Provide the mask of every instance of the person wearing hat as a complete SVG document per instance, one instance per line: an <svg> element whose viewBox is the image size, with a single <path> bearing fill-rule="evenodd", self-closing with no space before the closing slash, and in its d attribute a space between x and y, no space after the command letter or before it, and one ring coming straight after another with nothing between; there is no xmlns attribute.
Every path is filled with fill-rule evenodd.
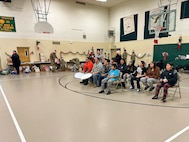
<svg viewBox="0 0 189 142"><path fill-rule="evenodd" d="M13 66L16 70L18 75L19 73L19 69L21 62L19 56L16 51L17 50L13 50L13 52L12 56L6 53L6 52L4 53L12 59Z"/></svg>
<svg viewBox="0 0 189 142"><path fill-rule="evenodd" d="M168 93L168 88L174 86L177 82L178 75L176 70L173 67L173 63L170 62L166 64L166 69L161 73L160 77L159 82L156 87L156 89L155 96L151 99L158 99L159 92L161 88L162 86L163 88L163 95L162 102L166 102L166 98Z"/></svg>

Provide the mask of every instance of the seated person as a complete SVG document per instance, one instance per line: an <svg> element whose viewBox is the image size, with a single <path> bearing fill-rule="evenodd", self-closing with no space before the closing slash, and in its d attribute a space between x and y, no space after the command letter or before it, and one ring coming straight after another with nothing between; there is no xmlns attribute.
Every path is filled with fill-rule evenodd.
<svg viewBox="0 0 189 142"><path fill-rule="evenodd" d="M155 87L154 88L153 84L158 82L158 78L160 77L160 70L158 66L157 67L155 62L151 62L148 69L147 70L146 76L142 78L141 77L141 82L143 83L145 87L144 90L148 90L146 89L150 88L149 91L152 91Z"/></svg>
<svg viewBox="0 0 189 142"><path fill-rule="evenodd" d="M65 65L66 63L63 57L61 57L60 60L60 69L61 71L65 71L65 67L66 69Z"/></svg>
<svg viewBox="0 0 189 142"><path fill-rule="evenodd" d="M120 62L120 64L118 64L117 69L120 70L120 71L122 74L121 78L123 79L124 74L127 72L127 66L124 59L121 59ZM122 82L122 85L125 89L126 85L125 87L125 82Z"/></svg>
<svg viewBox="0 0 189 142"><path fill-rule="evenodd" d="M97 81L100 73L101 74L103 71L103 66L98 57L95 57L95 62L93 67L91 71L92 77L89 78L90 82L94 84L92 85L98 86Z"/></svg>
<svg viewBox="0 0 189 142"><path fill-rule="evenodd" d="M163 92L163 95L162 102L166 102L166 98L168 93L168 88L173 86L177 83L177 79L178 75L176 70L173 67L173 63L167 63L166 65L166 69L161 73L160 77L159 82L156 87L156 89L155 96L151 99L158 99L158 95L161 88L162 86L164 90Z"/></svg>
<svg viewBox="0 0 189 142"><path fill-rule="evenodd" d="M140 83L139 83L141 78L145 76L146 76L146 72L147 70L145 66L145 62L144 61L140 61L139 63L139 67L138 65L136 72L133 76L132 78L131 76L131 87L130 87L133 91L134 87L134 80L138 81L137 82L137 92L140 92Z"/></svg>
<svg viewBox="0 0 189 142"><path fill-rule="evenodd" d="M79 59L78 58L74 58L70 60L70 63L74 64L71 66L72 71L74 72L79 71L80 63Z"/></svg>
<svg viewBox="0 0 189 142"><path fill-rule="evenodd" d="M84 64L82 72L85 73L90 73L93 67L93 63L89 58L88 56L86 59L86 63ZM88 83L88 79L86 79L82 81L79 83L84 83L84 85L87 85Z"/></svg>
<svg viewBox="0 0 189 142"><path fill-rule="evenodd" d="M103 66L103 72L100 74L99 75L97 83L97 87L100 87L101 85L101 83L102 79L106 78L108 74L108 73L110 70L111 69L110 60L105 58L103 62L104 63Z"/></svg>
<svg viewBox="0 0 189 142"><path fill-rule="evenodd" d="M116 64L112 64L111 66L111 70L109 72L107 77L103 79L101 83L102 89L99 93L103 93L106 87L108 91L107 94L107 95L111 94L111 89L110 91L112 82L117 81L119 78L119 71L120 70L116 69Z"/></svg>
<svg viewBox="0 0 189 142"><path fill-rule="evenodd" d="M136 73L137 68L134 64L134 61L131 60L127 66L127 70L123 77L125 84L126 87L127 80L130 84L131 77Z"/></svg>

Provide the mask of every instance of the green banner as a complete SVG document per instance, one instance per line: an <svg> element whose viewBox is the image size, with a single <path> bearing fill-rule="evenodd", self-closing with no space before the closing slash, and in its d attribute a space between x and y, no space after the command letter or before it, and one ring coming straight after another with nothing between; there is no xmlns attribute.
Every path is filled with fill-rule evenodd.
<svg viewBox="0 0 189 142"><path fill-rule="evenodd" d="M16 32L15 21L14 17L10 17L0 16L0 31L9 32Z"/></svg>

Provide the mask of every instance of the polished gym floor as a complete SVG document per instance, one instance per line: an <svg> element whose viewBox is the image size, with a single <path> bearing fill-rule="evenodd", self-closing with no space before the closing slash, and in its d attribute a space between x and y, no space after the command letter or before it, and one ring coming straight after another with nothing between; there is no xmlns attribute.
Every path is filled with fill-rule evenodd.
<svg viewBox="0 0 189 142"><path fill-rule="evenodd" d="M55 73L49 72L43 72L39 73L35 73L15 75L10 75L0 76L0 142L84 142L165 142L187 142L189 138L189 74L185 73L182 73L180 82L182 98L181 99L177 93L173 100L171 88L169 91L169 95L166 103L162 103L160 98L157 100L150 99L154 96L154 92L144 91L137 93L136 90L132 91L128 89L113 89L111 95L101 94L98 93L101 88L89 85L85 86L81 84L79 79L74 79L74 72L59 72Z"/></svg>

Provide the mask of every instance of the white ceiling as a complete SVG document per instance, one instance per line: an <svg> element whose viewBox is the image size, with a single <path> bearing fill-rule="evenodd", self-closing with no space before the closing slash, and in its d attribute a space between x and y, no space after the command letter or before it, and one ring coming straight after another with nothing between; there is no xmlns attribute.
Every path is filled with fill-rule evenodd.
<svg viewBox="0 0 189 142"><path fill-rule="evenodd" d="M107 2L101 2L94 0L74 0L76 1L83 2L87 4L91 4L104 7L110 8L124 2L128 0L107 0Z"/></svg>

